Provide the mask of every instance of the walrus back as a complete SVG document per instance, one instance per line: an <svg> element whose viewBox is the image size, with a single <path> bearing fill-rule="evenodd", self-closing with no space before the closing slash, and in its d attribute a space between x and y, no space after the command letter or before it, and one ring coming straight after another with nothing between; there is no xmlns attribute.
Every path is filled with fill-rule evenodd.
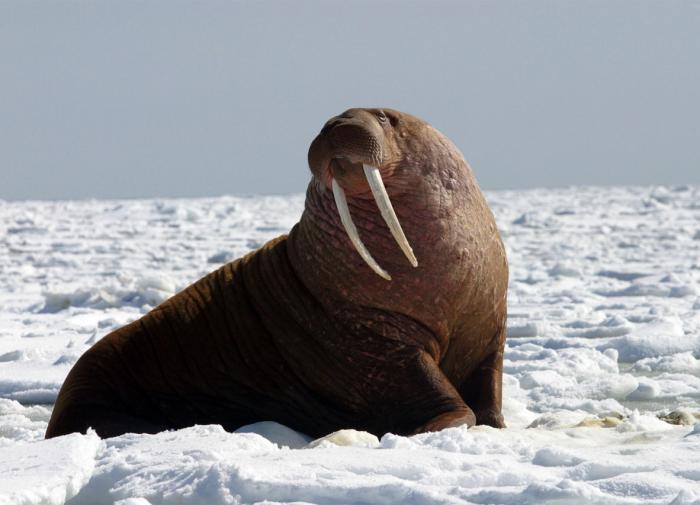
<svg viewBox="0 0 700 505"><path fill-rule="evenodd" d="M46 434L50 437L94 428L101 437L109 437L128 432L152 433L199 424L219 424L229 430L258 421L273 420L311 434L324 434L345 425L354 413L340 404L348 400L323 393L342 371L327 358L334 353L327 335L343 332L306 288L293 269L287 253L287 237L283 236L268 243L258 250L211 273L164 302L141 318L105 336L79 359L61 388ZM349 378L344 383L356 383Z"/></svg>
<svg viewBox="0 0 700 505"><path fill-rule="evenodd" d="M255 270L262 256L274 256L274 261L285 261L283 236L250 255L223 266L164 302L141 318L105 336L80 358L68 375L59 393L46 434L47 438L77 431L84 432L91 426L102 436L112 436L129 431L152 432L198 424L216 423L232 428L257 420L256 413L266 401L261 392L270 398L280 386L269 379L268 369L275 366L276 350L250 294L250 290L259 290L261 286L249 286L244 270ZM265 355L264 363L254 356Z"/></svg>
<svg viewBox="0 0 700 505"><path fill-rule="evenodd" d="M120 342L131 339L140 340L140 322L136 321L106 336L81 356L69 373L61 388L46 431L46 439L74 432L85 432L90 428L96 429L101 436L106 437L117 435L129 431L153 433L161 429L161 425L137 414L146 412L147 396L131 372L135 368L143 368L142 363L132 363L120 350ZM146 356L141 356L137 359L142 360Z"/></svg>

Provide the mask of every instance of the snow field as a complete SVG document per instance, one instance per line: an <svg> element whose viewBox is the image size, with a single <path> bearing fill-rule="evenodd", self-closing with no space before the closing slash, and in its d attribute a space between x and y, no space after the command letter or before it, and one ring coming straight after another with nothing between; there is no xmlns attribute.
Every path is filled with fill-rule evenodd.
<svg viewBox="0 0 700 505"><path fill-rule="evenodd" d="M155 435L127 435L102 442L92 433L42 441L53 401L71 365L99 338L143 313L213 269L291 228L303 209L303 196L162 200L0 203L0 504L80 504L259 503L376 504L503 503L700 504L700 308L700 187L642 188L629 187L494 192L487 194L508 250L511 272L509 299L509 337L505 360L504 412L509 429L453 429L408 438L387 434L380 441L367 434L344 432L316 442L275 423L259 423L230 434L215 426L201 426Z"/></svg>

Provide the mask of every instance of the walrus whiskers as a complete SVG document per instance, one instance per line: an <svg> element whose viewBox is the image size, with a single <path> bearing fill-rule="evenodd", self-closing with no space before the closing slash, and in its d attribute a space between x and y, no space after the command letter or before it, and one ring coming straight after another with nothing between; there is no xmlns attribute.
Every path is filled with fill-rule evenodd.
<svg viewBox="0 0 700 505"><path fill-rule="evenodd" d="M417 267L418 263L411 247L403 231L392 205L383 182L379 169L371 165L363 164L364 173L381 214L397 243L413 267Z"/></svg>
<svg viewBox="0 0 700 505"><path fill-rule="evenodd" d="M332 190L341 221L347 234L358 253L371 269L381 277L387 280L391 280L391 276L386 271L380 267L371 255L360 238L349 211L347 202L344 191L334 178L332 180Z"/></svg>

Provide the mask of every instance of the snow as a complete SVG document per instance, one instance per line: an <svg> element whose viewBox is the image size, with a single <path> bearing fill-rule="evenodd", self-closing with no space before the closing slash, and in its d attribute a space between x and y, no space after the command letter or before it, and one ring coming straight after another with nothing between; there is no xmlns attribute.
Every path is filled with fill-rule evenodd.
<svg viewBox="0 0 700 505"><path fill-rule="evenodd" d="M95 469L97 452L102 448L103 443L93 431L86 435L74 434L46 441L7 445L0 448L2 460L2 477L0 477L0 504L61 504L78 493L91 478Z"/></svg>
<svg viewBox="0 0 700 505"><path fill-rule="evenodd" d="M250 504L254 503L377 504L489 504L570 503L699 505L700 497L700 187L673 188L581 188L487 193L507 246L511 268L509 303L509 338L505 356L504 411L508 429L456 428L407 438L389 434L381 438L346 429L316 440L276 423L264 421L229 434L218 426L200 426L154 435L129 435L102 441L92 433L42 440L54 399L73 362L95 342L220 265L287 231L297 221L303 206L303 195L202 199L0 203L0 504Z"/></svg>

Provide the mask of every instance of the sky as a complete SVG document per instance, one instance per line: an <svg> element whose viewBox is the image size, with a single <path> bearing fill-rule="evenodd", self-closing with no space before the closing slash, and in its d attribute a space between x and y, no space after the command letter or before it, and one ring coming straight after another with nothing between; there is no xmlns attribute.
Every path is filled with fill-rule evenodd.
<svg viewBox="0 0 700 505"><path fill-rule="evenodd" d="M304 191L310 178L306 158L309 144L327 119L351 107L391 107L422 117L451 138L466 156L484 190L581 185L700 184L700 0L510 1L180 1L176 0L68 1L0 0L0 200L215 196L225 194L279 194Z"/></svg>

